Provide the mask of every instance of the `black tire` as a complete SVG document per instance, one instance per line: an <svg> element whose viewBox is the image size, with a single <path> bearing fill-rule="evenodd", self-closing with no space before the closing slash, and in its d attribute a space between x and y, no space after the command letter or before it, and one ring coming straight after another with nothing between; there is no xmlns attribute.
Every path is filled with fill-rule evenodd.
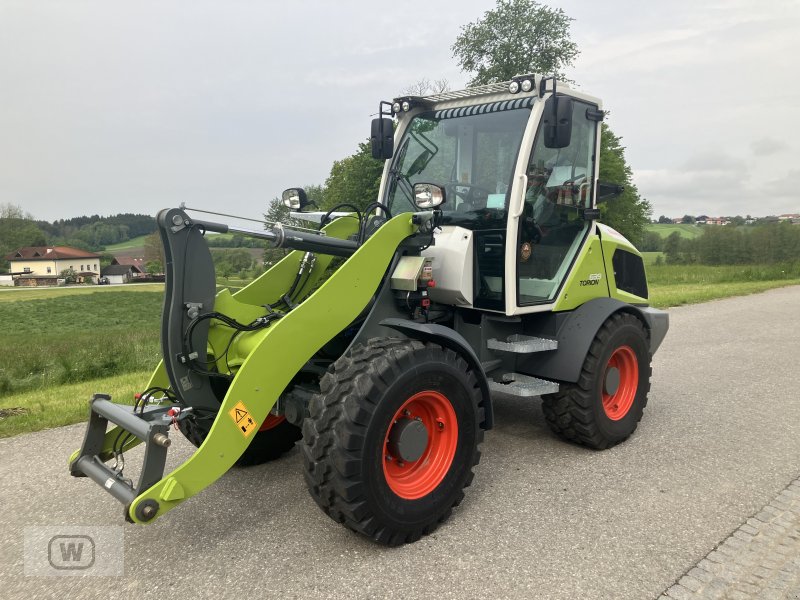
<svg viewBox="0 0 800 600"><path fill-rule="evenodd" d="M550 429L563 439L596 449L609 448L627 439L635 430L642 417L650 387L651 359L647 334L640 320L628 313L616 313L607 319L597 333L588 351L577 384L562 384L560 392L543 396L543 411ZM621 383L613 394L603 388L609 378L608 371L618 367ZM613 383L609 384L614 391Z"/></svg>
<svg viewBox="0 0 800 600"><path fill-rule="evenodd" d="M306 481L311 495L324 512L336 521L380 543L393 546L415 541L436 529L460 502L473 477L472 469L479 462L483 415L477 378L464 359L454 352L436 345L401 339L379 338L353 348L334 363L321 381L321 391L310 401L310 417L304 421L302 446ZM419 469L416 474L432 469L438 474L420 489L421 497L403 497L390 486L399 484L390 473L392 456L387 441L396 428L401 410L426 394L437 400L458 426L444 467L429 467L435 463L428 453L444 446L435 435L452 430L437 419L441 431L426 433L424 454L415 462L394 459L397 468ZM400 416L399 421L413 421Z"/></svg>
<svg viewBox="0 0 800 600"><path fill-rule="evenodd" d="M298 440L302 437L301 429L285 420L283 420L267 430L256 432L254 438L240 458L236 462L236 466L252 466L264 463L278 458L293 448ZM179 426L180 430L189 441L198 448L207 436L214 419L212 414L209 418L195 420L188 418L181 422Z"/></svg>

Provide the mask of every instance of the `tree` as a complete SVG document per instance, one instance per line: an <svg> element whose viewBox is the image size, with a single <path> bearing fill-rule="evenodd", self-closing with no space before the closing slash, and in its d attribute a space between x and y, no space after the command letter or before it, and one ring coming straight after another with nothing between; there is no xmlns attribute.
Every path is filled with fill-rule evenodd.
<svg viewBox="0 0 800 600"><path fill-rule="evenodd" d="M71 268L62 270L59 274L59 278L64 279L67 284L71 284L77 282L77 273Z"/></svg>
<svg viewBox="0 0 800 600"><path fill-rule="evenodd" d="M658 219L658 223L661 224L671 224L673 220L669 218L664 215L660 215Z"/></svg>
<svg viewBox="0 0 800 600"><path fill-rule="evenodd" d="M485 13L481 19L463 26L451 49L462 70L474 74L470 82L471 86L509 80L516 75L531 73L555 74L563 80L563 70L572 65L579 52L577 46L570 38L570 24L573 19L567 16L562 9L552 9L533 0L498 0L496 8Z"/></svg>
<svg viewBox="0 0 800 600"><path fill-rule="evenodd" d="M664 252L667 264L672 264L680 262L680 252L681 236L677 231L673 231L664 241L663 246L663 252Z"/></svg>
<svg viewBox="0 0 800 600"><path fill-rule="evenodd" d="M644 252L661 252L663 245L663 241L661 235L654 231L645 231L639 249Z"/></svg>
<svg viewBox="0 0 800 600"><path fill-rule="evenodd" d="M155 232L145 237L144 258L145 266L149 263L157 262L163 265L164 262L162 245L159 233ZM152 272L148 268L148 272ZM157 272L164 272L163 271L154 271Z"/></svg>
<svg viewBox="0 0 800 600"><path fill-rule="evenodd" d="M424 77L423 78L399 92L401 96L424 96L438 94L451 90L448 80L443 78L432 81Z"/></svg>
<svg viewBox="0 0 800 600"><path fill-rule="evenodd" d="M334 162L330 174L325 184L324 200L322 208L329 209L339 204L346 203L352 204L360 209L364 209L369 204L378 200L378 195L384 162L373 158L371 152L371 145L367 142L363 142L358 145L358 151L351 156Z"/></svg>
<svg viewBox="0 0 800 600"><path fill-rule="evenodd" d="M498 0L496 10L486 12L482 19L463 27L452 48L462 70L473 73L472 86L508 80L516 75L530 73L549 74L554 73L563 80L563 69L571 65L579 53L577 46L570 38L570 18L560 9L552 9L532 0ZM600 179L626 187L621 196L601 205L602 220L636 244L641 242L651 210L649 202L641 198L636 187L632 182L632 172L625 160L621 138L616 136L607 125L603 122L600 157Z"/></svg>
<svg viewBox="0 0 800 600"><path fill-rule="evenodd" d="M0 205L0 266L6 268L8 264L3 257L21 247L32 246L42 246L46 244L46 238L44 233L35 223L32 216L23 212L21 208L15 205L5 203Z"/></svg>
<svg viewBox="0 0 800 600"><path fill-rule="evenodd" d="M164 271L163 262L159 259L146 262L145 267L146 272L151 275L162 274Z"/></svg>
<svg viewBox="0 0 800 600"><path fill-rule="evenodd" d="M632 171L625 159L624 153L625 149L621 144L621 138L615 135L607 125L602 123L599 180L613 183L624 186L623 194L600 205L602 221L606 223L621 233L635 244L642 243L646 226L649 222L651 207L648 201L640 197L638 190L632 179Z"/></svg>
<svg viewBox="0 0 800 600"><path fill-rule="evenodd" d="M684 224L694 224L695 222L695 217L690 215L684 215L681 222Z"/></svg>

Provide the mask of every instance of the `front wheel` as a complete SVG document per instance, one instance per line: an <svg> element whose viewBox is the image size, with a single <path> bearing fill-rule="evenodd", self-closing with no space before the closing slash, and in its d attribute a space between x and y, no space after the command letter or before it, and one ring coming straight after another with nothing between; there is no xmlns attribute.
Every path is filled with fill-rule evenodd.
<svg viewBox="0 0 800 600"><path fill-rule="evenodd" d="M564 384L558 393L544 396L542 408L550 429L564 439L596 449L606 449L627 439L635 430L643 414L650 385L651 361L647 334L640 320L628 313L616 313L607 319L596 335L587 354L578 381L573 384Z"/></svg>
<svg viewBox="0 0 800 600"><path fill-rule="evenodd" d="M382 338L357 346L336 362L321 381L321 392L313 398L303 429L303 449L306 481L311 495L320 507L336 521L383 544L396 545L414 541L434 530L461 500L473 477L472 468L478 463L483 432L479 425L483 420L478 382L470 367L458 354L437 345L408 340Z"/></svg>

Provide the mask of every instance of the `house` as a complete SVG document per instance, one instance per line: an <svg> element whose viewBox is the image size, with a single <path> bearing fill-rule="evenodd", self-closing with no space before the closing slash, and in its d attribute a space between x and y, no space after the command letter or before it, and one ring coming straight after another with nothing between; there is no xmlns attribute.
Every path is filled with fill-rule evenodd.
<svg viewBox="0 0 800 600"><path fill-rule="evenodd" d="M132 279L141 275L142 273L139 268L134 265L115 264L113 263L101 270L101 277L108 279L108 283L115 284L127 283Z"/></svg>
<svg viewBox="0 0 800 600"><path fill-rule="evenodd" d="M131 266L135 268L132 271L131 277L135 279L146 274L146 270L144 262L144 258L138 257L121 257L114 257L109 265L116 265Z"/></svg>
<svg viewBox="0 0 800 600"><path fill-rule="evenodd" d="M98 254L66 246L41 246L39 247L23 247L3 257L10 262L10 271L18 274L16 281L18 285L36 286L41 285L56 285L60 273L67 269L71 269L77 274L79 282L95 281L100 271L100 255Z"/></svg>

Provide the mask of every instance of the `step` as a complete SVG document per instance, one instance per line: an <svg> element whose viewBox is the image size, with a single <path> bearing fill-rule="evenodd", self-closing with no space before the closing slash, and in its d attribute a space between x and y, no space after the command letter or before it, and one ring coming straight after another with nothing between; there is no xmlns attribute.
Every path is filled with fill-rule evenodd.
<svg viewBox="0 0 800 600"><path fill-rule="evenodd" d="M548 351L557 349L558 345L557 340L518 334L515 334L510 336L504 341L493 338L487 341L487 347L492 350L524 354L536 352Z"/></svg>
<svg viewBox="0 0 800 600"><path fill-rule="evenodd" d="M559 388L559 384L555 382L545 380L519 373L506 373L501 376L501 382L490 380L489 385L490 391L506 394L511 396L529 398L558 392Z"/></svg>

